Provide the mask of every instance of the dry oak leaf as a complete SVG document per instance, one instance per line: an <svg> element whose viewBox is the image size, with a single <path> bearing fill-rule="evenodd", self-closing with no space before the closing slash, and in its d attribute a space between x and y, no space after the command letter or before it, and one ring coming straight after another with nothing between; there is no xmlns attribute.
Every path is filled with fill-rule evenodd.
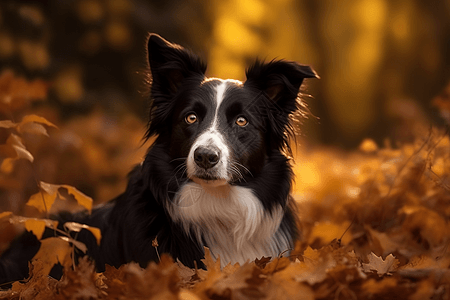
<svg viewBox="0 0 450 300"><path fill-rule="evenodd" d="M312 285L319 283L326 279L328 271L336 266L336 262L333 258L330 252L326 251L327 249L315 250L309 247L305 251L303 255L304 262L302 262L297 259L295 262L290 264L287 268L280 272L280 274L286 273L291 275L297 282L306 282Z"/></svg>
<svg viewBox="0 0 450 300"><path fill-rule="evenodd" d="M172 259L167 254L162 254L160 263L151 262L146 269L139 268L139 265L134 263L128 264L121 268L124 273L123 282L125 285L123 289L126 293L126 296L131 299L161 299L174 300L178 299L178 294L180 290L178 283L179 282L178 271L176 266ZM109 290L105 290L111 298L113 296Z"/></svg>
<svg viewBox="0 0 450 300"><path fill-rule="evenodd" d="M368 255L369 263L362 263L363 269L366 272L376 271L379 276L386 275L393 275L389 272L395 271L397 269L399 262L395 257L391 254L388 255L385 260L371 252L372 253Z"/></svg>
<svg viewBox="0 0 450 300"><path fill-rule="evenodd" d="M10 291L9 297L0 299L10 299L33 300L41 300L54 299L56 291L57 280L50 277L45 273L46 265L44 261L38 260L34 260L29 264L30 274L29 278L23 284L18 281L14 282Z"/></svg>
<svg viewBox="0 0 450 300"><path fill-rule="evenodd" d="M63 278L58 284L58 291L61 295L65 296L65 299L99 299L103 295L107 294L99 289L98 290L97 281L97 275L95 272L95 267L93 263L89 259L87 255L79 260L77 267L74 269L70 267L66 267Z"/></svg>

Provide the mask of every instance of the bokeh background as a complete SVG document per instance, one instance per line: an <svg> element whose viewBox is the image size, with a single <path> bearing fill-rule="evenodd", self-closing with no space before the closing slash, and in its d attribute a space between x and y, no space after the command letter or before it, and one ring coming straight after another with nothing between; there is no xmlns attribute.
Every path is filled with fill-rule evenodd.
<svg viewBox="0 0 450 300"><path fill-rule="evenodd" d="M268 60L282 58L311 65L322 79L307 81L303 96L311 111L310 118L303 124L300 142L303 148L330 146L348 150L358 147L365 138L371 138L379 145L400 145L414 140L431 126L440 127L449 122L450 100L450 1L396 0L353 0L345 1L323 0L173 0L155 1L133 0L49 0L31 1L1 0L0 5L0 118L18 121L26 114L34 113L45 117L60 128L49 130L50 137L26 136L26 146L36 158L33 163L19 161L11 173L0 175L0 209L21 213L26 209L23 204L37 190L36 181L71 184L100 202L110 199L122 191L125 185L125 176L133 164L138 163L145 153L146 146L141 146L147 117L148 77L145 46L148 32L155 32L200 54L208 63L208 76L245 80L245 68L257 57ZM45 94L35 97L29 92L10 103L12 93L26 90L26 83L42 85ZM1 143L5 143L10 131L0 128ZM11 82L16 82L16 91L11 90Z"/></svg>

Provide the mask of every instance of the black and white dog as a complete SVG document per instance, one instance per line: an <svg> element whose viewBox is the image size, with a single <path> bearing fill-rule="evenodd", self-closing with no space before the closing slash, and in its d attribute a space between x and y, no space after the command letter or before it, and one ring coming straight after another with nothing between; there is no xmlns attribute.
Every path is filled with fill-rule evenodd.
<svg viewBox="0 0 450 300"><path fill-rule="evenodd" d="M246 82L205 77L206 65L195 55L180 46L168 42L156 34L151 34L148 41L148 57L152 76L150 118L147 139L156 135L156 140L150 148L144 162L131 172L127 189L122 195L105 205L94 209L92 214L62 214L57 217L61 222L74 221L101 228L102 238L99 247L90 232L82 231L76 238L88 246L88 255L93 258L99 271L104 270L106 264L117 266L133 261L144 267L151 261L157 260L157 254L151 242L157 238L159 253L167 253L189 267L203 266L204 246L209 247L213 256L220 259L222 266L231 263L244 263L263 256L274 257L291 248L298 235L295 204L290 196L291 183L293 175L289 159L286 155L289 151L288 139L293 132L293 116L302 109L298 95L303 79L318 77L310 67L287 61L256 62L246 71ZM38 250L40 242L29 233L25 233L0 257L0 282L22 279L28 275L28 262ZM52 230L45 235L54 235Z"/></svg>

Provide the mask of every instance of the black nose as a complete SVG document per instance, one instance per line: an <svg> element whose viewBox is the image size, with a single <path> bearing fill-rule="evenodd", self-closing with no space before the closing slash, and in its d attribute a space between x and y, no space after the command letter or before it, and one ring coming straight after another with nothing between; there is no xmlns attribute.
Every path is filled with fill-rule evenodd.
<svg viewBox="0 0 450 300"><path fill-rule="evenodd" d="M215 148L207 147L209 148L202 147L198 147L194 152L194 160L196 164L200 167L204 169L208 169L213 167L214 166L219 162L220 158L220 150L214 147Z"/></svg>

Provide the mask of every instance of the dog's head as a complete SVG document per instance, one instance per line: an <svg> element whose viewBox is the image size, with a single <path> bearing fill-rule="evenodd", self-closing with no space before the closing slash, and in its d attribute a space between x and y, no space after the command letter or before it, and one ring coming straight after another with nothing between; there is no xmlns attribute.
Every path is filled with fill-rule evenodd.
<svg viewBox="0 0 450 300"><path fill-rule="evenodd" d="M187 177L192 180L215 185L232 184L257 175L267 159L274 151L279 152L286 148L288 136L291 131L291 117L300 109L298 95L300 86L305 78L318 77L310 67L287 61L273 61L266 63L256 61L246 72L247 78L245 82L205 77L206 65L194 54L180 46L168 42L159 36L151 34L148 43L148 55L152 77L150 121L147 137L158 135L157 143L164 145L175 167L183 166Z"/></svg>

